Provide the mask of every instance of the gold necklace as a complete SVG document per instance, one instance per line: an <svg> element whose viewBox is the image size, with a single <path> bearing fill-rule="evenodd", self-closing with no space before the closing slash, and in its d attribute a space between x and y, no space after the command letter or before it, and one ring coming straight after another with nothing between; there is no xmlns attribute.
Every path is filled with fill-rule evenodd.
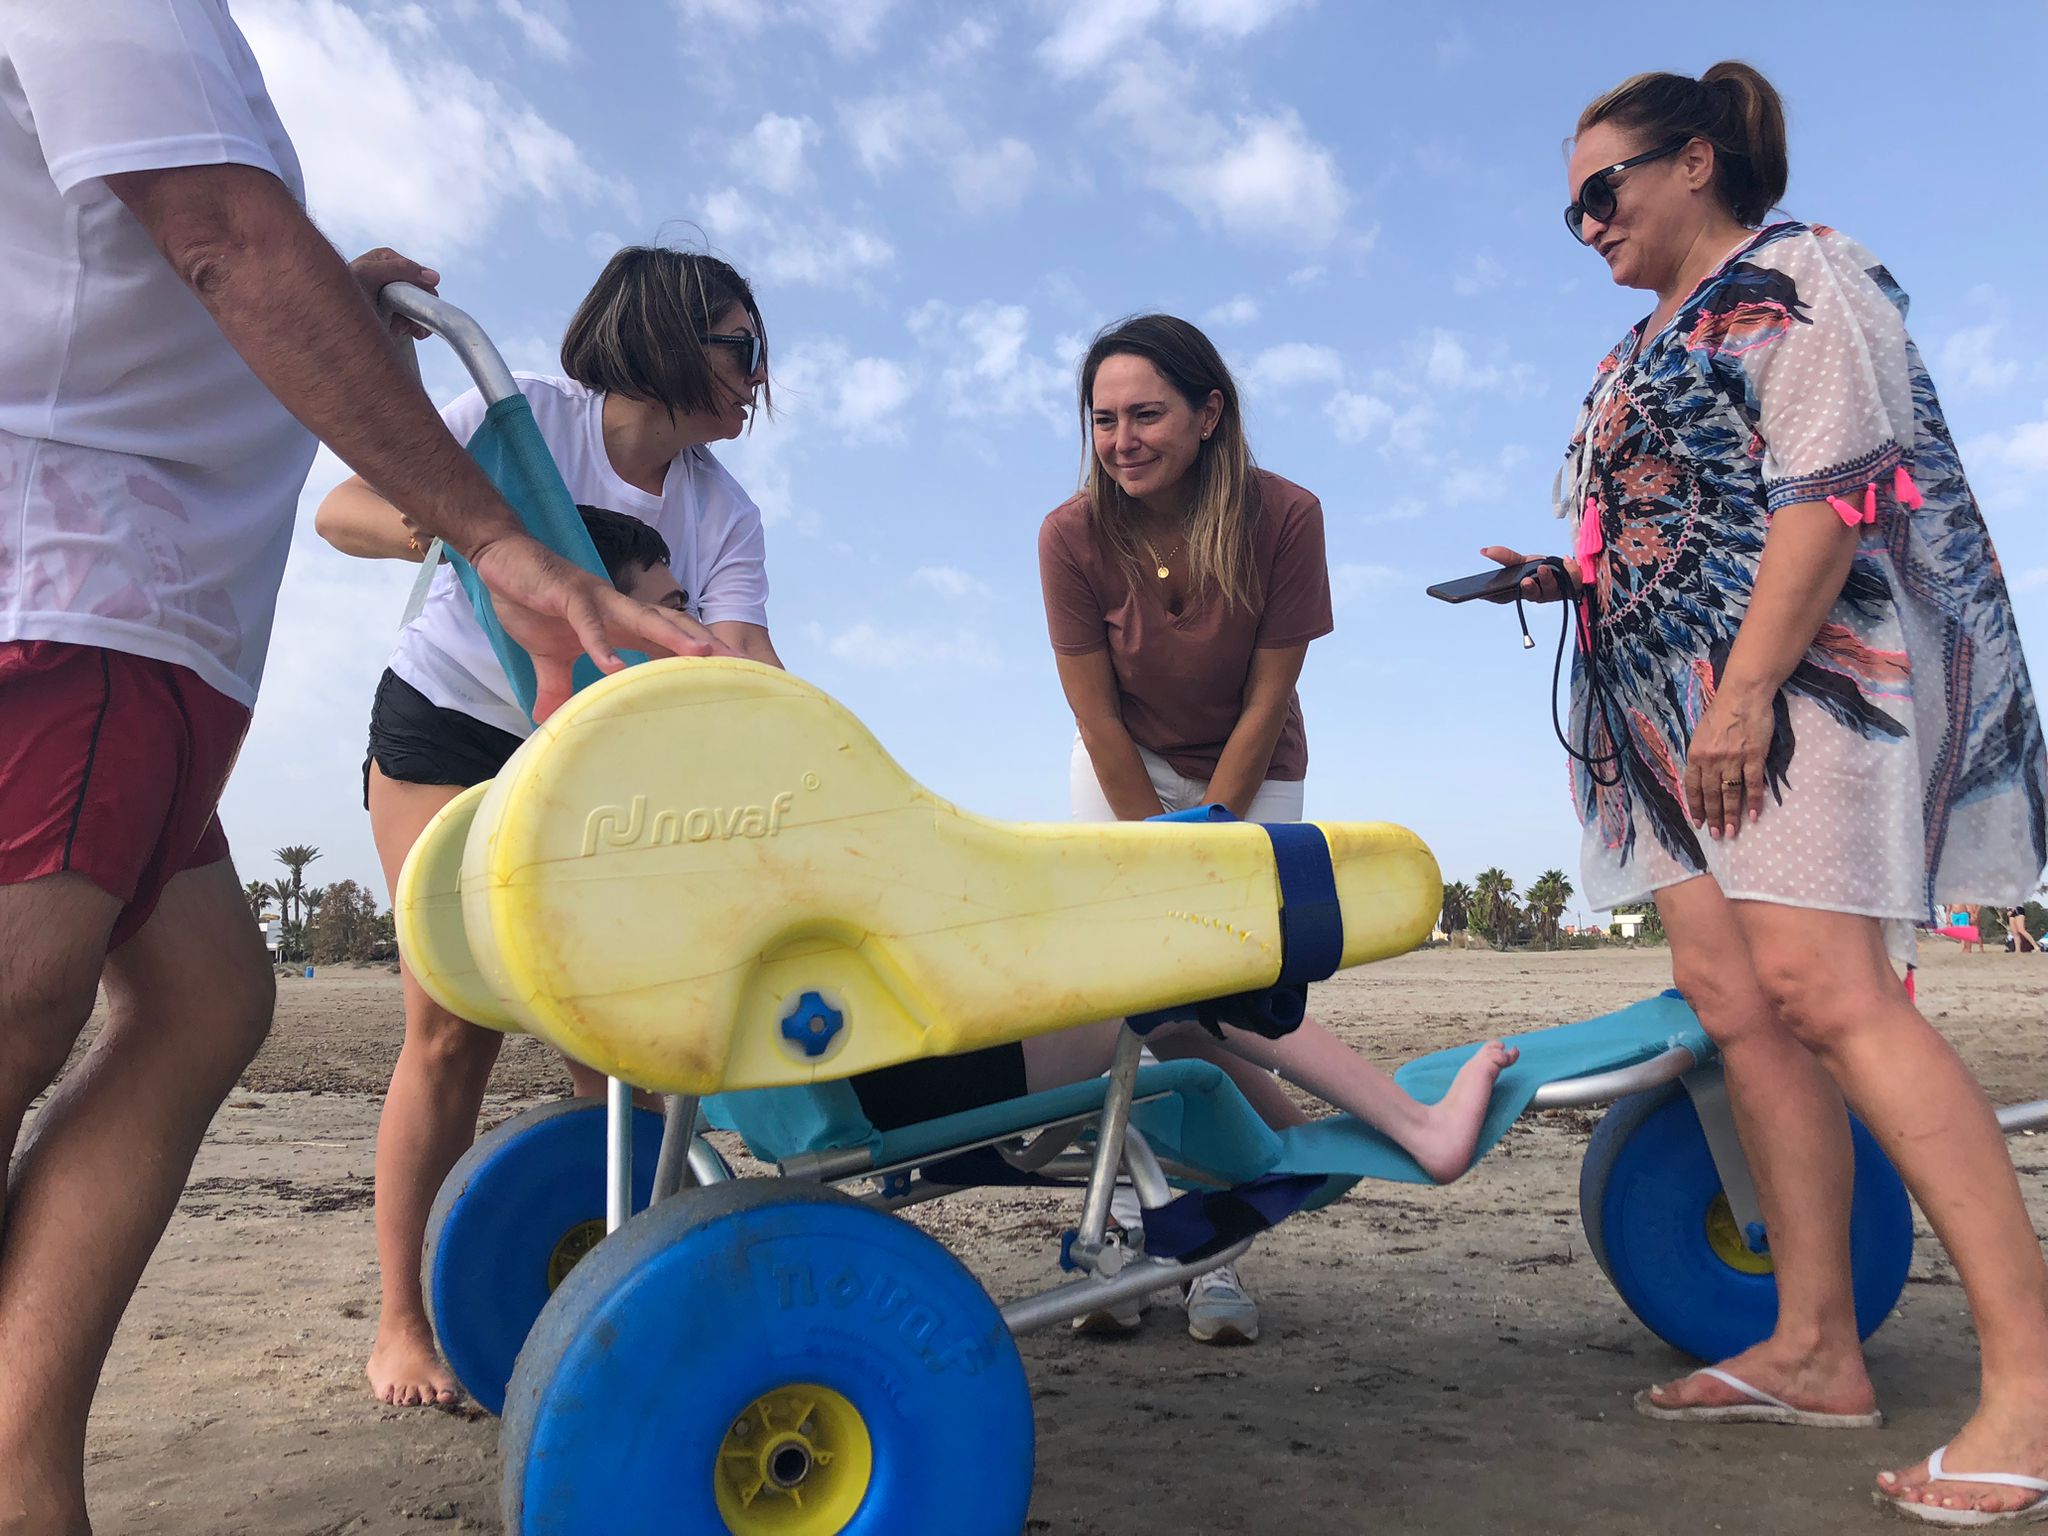
<svg viewBox="0 0 2048 1536"><path fill-rule="evenodd" d="M1144 542L1148 551L1152 556L1158 580L1165 581L1170 577L1171 573L1167 560L1179 551L1183 540L1178 538L1166 553L1166 557L1162 558L1148 537Z"/></svg>

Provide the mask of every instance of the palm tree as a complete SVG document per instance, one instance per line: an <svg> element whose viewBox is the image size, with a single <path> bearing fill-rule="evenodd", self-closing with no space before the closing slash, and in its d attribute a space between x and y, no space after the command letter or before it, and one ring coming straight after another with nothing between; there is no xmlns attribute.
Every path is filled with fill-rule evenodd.
<svg viewBox="0 0 2048 1536"><path fill-rule="evenodd" d="M1539 934L1548 947L1555 948L1558 940L1559 921L1575 890L1562 870L1552 869L1544 871L1530 887L1527 893L1529 912L1536 922Z"/></svg>
<svg viewBox="0 0 2048 1536"><path fill-rule="evenodd" d="M303 875L306 866L321 856L319 848L303 845L289 845L273 851L273 856L288 870L289 878L290 906L284 915L287 920L303 920L302 894L304 890Z"/></svg>
<svg viewBox="0 0 2048 1536"><path fill-rule="evenodd" d="M263 920L265 911L274 893L270 885L260 881L248 881L244 888L245 897L249 903L254 917L259 921Z"/></svg>
<svg viewBox="0 0 2048 1536"><path fill-rule="evenodd" d="M1484 925L1482 930L1497 948L1505 948L1512 939L1517 910L1514 899L1515 887L1512 877L1497 866L1481 871L1475 882L1473 899ZM1480 922L1475 919L1474 928L1480 928Z"/></svg>
<svg viewBox="0 0 2048 1536"><path fill-rule="evenodd" d="M1468 928L1473 896L1471 888L1461 881L1443 883L1441 912L1439 925L1447 936Z"/></svg>
<svg viewBox="0 0 2048 1536"><path fill-rule="evenodd" d="M278 914L281 921L289 921L291 912L292 886L289 880L282 878L270 884L266 889L268 893L278 904Z"/></svg>

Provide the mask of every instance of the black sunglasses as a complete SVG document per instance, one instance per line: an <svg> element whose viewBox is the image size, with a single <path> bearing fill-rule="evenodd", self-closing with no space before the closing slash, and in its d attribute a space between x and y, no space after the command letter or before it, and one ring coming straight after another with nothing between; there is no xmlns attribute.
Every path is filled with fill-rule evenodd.
<svg viewBox="0 0 2048 1536"><path fill-rule="evenodd" d="M1604 168L1589 175L1581 185L1577 200L1565 207L1564 216L1569 231L1580 244L1587 244L1582 222L1588 217L1603 223L1612 218L1617 206L1616 192L1609 178L1621 171L1675 154L1692 141L1687 137Z"/></svg>
<svg viewBox="0 0 2048 1536"><path fill-rule="evenodd" d="M700 343L725 345L745 349L744 376L751 378L760 371L764 355L764 346L761 336L751 333L731 333L727 334L701 334Z"/></svg>

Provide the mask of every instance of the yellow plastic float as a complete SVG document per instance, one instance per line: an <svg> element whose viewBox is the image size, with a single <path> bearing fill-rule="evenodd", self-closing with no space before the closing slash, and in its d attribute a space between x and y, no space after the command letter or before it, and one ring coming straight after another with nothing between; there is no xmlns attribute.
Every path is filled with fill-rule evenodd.
<svg viewBox="0 0 2048 1536"><path fill-rule="evenodd" d="M564 704L489 782L452 801L413 848L394 897L400 943L419 982L450 1011L495 1028L527 1030L610 1075L652 1089L695 1094L834 1079L920 1057L963 1052L1088 1022L1268 986L1281 969L1279 893L1272 842L1253 824L1000 824L962 811L916 784L844 707L804 681L752 662L660 660L598 682ZM1323 824L1343 914L1345 967L1408 951L1426 938L1441 898L1438 865L1414 834L1387 824Z"/></svg>

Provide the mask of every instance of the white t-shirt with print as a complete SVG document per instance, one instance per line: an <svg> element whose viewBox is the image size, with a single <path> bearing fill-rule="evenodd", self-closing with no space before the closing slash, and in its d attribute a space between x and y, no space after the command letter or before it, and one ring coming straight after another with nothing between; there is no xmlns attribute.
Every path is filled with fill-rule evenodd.
<svg viewBox="0 0 2048 1536"><path fill-rule="evenodd" d="M185 665L223 694L254 704L299 498L315 443L257 379L102 178L117 173L214 164L244 164L275 175L303 202L301 170L248 46L220 0L6 0L0 7L0 523L0 640L50 640L111 648Z"/></svg>
<svg viewBox="0 0 2048 1536"><path fill-rule="evenodd" d="M657 530L671 548L671 573L687 595L689 612L702 623L741 622L767 627L764 529L756 505L706 448L687 450L671 463L659 498L625 482L611 465L602 438L602 395L566 378L517 372L514 377L532 409L536 423L575 502L637 517ZM389 669L434 703L523 738L532 731L451 567L437 571L421 612L400 632ZM444 407L441 414L458 440L467 444L483 420L487 406L474 389Z"/></svg>

